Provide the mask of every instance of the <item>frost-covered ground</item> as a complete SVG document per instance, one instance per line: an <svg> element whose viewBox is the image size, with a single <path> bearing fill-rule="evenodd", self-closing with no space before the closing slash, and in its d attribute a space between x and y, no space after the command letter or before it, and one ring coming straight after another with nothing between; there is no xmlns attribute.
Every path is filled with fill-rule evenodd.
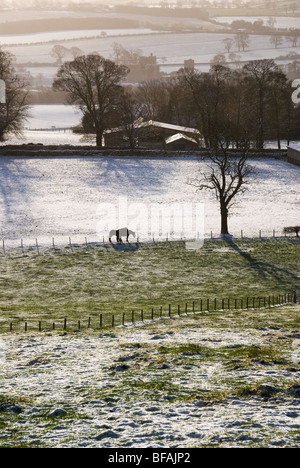
<svg viewBox="0 0 300 468"><path fill-rule="evenodd" d="M151 29L105 29L101 30L97 29L91 29L87 30L58 31L29 34L1 35L1 45L20 45L42 43L61 41L83 38L91 38L100 37L101 35L117 37L118 36L125 36L151 34L155 32Z"/></svg>
<svg viewBox="0 0 300 468"><path fill-rule="evenodd" d="M40 244L50 246L53 236L57 244L67 244L70 236L73 242L83 243L86 236L89 241L102 241L104 235L107 240L109 230L121 227L118 223L118 217L128 209L128 228L140 232L140 240L152 239L152 233L158 238L158 226L151 221L152 206L165 210L165 216L173 217L171 210L194 204L196 210L204 204L204 233L209 237L211 232L218 237L220 230L219 208L212 193L196 193L195 188L187 184L188 179L197 176L198 172L206 169L207 163L194 157L117 157L112 155L97 157L72 157L42 158L0 157L0 236L6 241L7 246L20 245L21 237L26 245L32 245L37 237ZM249 162L257 171L257 176L253 178L248 192L239 199L239 204L233 208L229 223L231 233L240 237L242 229L244 236L257 236L261 229L263 235L271 235L274 228L277 235L282 235L283 226L298 224L299 206L299 168L284 161L271 159L253 159ZM184 226L183 237L192 238L197 237L197 232L191 232L192 228ZM163 236L173 234L172 226L164 225ZM178 231L174 238L179 238L182 231ZM126 208L122 208L125 199Z"/></svg>
<svg viewBox="0 0 300 468"><path fill-rule="evenodd" d="M1 430L0 447L63 447L204 447L209 446L232 447L298 447L300 439L299 332L287 323L299 312L299 307L278 311L281 320L287 320L284 325L274 326L274 321L268 321L273 312L254 317L253 312L246 313L241 322L225 314L210 319L207 315L170 320L158 320L153 324L122 327L106 332L95 331L31 334L8 334L0 336L1 360L0 376L1 382L0 408Z"/></svg>
<svg viewBox="0 0 300 468"><path fill-rule="evenodd" d="M69 48L76 45L86 53L91 53L96 50L101 55L107 58L111 58L113 54L113 46L115 42L122 42L123 47L129 50L138 48L143 55L149 56L151 53L157 57L159 63L163 65L176 64L183 66L184 60L193 58L197 64L209 64L216 54L224 54L225 50L223 40L229 37L232 38L233 34L221 33L187 33L183 34L167 33L160 34L130 35L118 38L114 37L100 38L79 39L69 40L65 45ZM284 39L280 49L276 49L270 45L270 36L251 35L250 39L249 46L245 51L238 51L233 49L232 52L237 52L241 61L270 58L275 58L281 55L286 55L290 52L297 52L300 47L292 47L290 42ZM37 63L49 63L51 60L55 65L55 60L51 58L50 53L54 43L44 44L33 44L18 46L9 46L9 49L17 58L18 63L27 63L30 61Z"/></svg>

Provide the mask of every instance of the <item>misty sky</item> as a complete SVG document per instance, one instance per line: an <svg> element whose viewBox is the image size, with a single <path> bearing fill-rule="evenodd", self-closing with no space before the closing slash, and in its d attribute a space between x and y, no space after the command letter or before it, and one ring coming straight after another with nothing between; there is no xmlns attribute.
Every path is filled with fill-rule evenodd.
<svg viewBox="0 0 300 468"><path fill-rule="evenodd" d="M84 3L90 3L88 4L94 3L100 6L102 4L123 4L134 3L143 4L146 6L150 4L158 4L162 3L162 0L149 0L151 1L143 0L84 0L59 0L57 4L79 3L83 4ZM5 0L5 4L9 5L13 5L17 7L29 7L35 3L35 0ZM231 4L239 3L243 3L243 0L231 0ZM185 2L186 4L190 3L190 0L182 0L183 5ZM177 0L167 0L171 3L177 3ZM271 0L270 4L271 3L277 3L277 0ZM253 0L253 4L257 4L258 2L257 0ZM229 2L226 0L226 6ZM38 3L42 4L42 0ZM207 0L210 1L215 1L213 0ZM249 3L249 0L246 2Z"/></svg>

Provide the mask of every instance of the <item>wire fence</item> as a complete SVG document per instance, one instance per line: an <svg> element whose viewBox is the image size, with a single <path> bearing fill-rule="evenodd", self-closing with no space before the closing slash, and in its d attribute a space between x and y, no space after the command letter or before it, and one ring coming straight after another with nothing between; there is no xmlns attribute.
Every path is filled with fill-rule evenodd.
<svg viewBox="0 0 300 468"><path fill-rule="evenodd" d="M97 330L134 325L139 323L142 324L157 320L174 319L184 316L186 317L198 314L217 312L232 312L271 309L271 308L289 304L294 304L300 302L300 290L295 291L282 294L256 297L217 299L199 299L181 304L171 304L149 309L132 310L117 314L102 314L87 317L79 320L75 320L69 317L54 321L50 319L44 320L13 321L1 322L0 327L2 332L8 331L12 332L45 331L54 331L81 330L88 329Z"/></svg>
<svg viewBox="0 0 300 468"><path fill-rule="evenodd" d="M58 241L53 237L48 241L44 241L40 242L37 237L31 242L25 242L23 238L18 241L7 241L3 238L0 242L0 253L2 257L7 255L10 250L17 251L21 251L24 256L26 252L31 252L35 251L39 256L46 248L55 251L65 248L67 248L72 251L77 248L87 246L93 246L114 245L118 244L116 240L111 242L104 235L101 239L91 240L87 237L81 238L77 236L75 240L70 236L63 239L60 237ZM206 233L204 237L200 237L199 233L194 237L187 237L182 235L181 237L175 237L171 234L159 235L151 234L147 237L141 237L137 234L136 238L130 238L128 244L136 244L143 243L148 244L152 243L184 241L191 242L199 240L222 240L222 236L214 234L212 230L210 233ZM262 239L300 239L297 235L283 233L275 230L271 231L265 231L261 230L255 235L247 235L242 229L240 233L232 236L233 239Z"/></svg>

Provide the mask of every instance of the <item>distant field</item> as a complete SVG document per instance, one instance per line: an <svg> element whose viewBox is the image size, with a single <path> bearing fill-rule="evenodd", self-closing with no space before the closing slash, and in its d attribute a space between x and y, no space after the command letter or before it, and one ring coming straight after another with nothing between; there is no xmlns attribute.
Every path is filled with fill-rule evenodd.
<svg viewBox="0 0 300 468"><path fill-rule="evenodd" d="M0 329L7 330L9 322L14 322L14 327L23 327L26 320L30 327L37 327L38 321L43 321L43 327L50 327L54 321L59 327L68 316L68 323L74 327L80 319L83 326L87 326L88 317L92 318L92 326L99 326L99 315L103 314L103 326L111 326L112 314L115 314L115 324L121 324L123 312L127 313L127 321L131 320L131 310L135 311L135 320L141 320L141 308L144 312L144 318L150 318L153 306L155 317L159 316L161 307L165 317L170 303L174 314L178 314L178 303L183 314L188 303L188 311L192 312L192 301L195 301L195 310L200 311L200 298L206 306L208 298L211 302L216 298L220 309L222 299L230 299L233 308L235 299L239 300L237 306L241 307L241 299L246 307L246 298L250 297L250 305L254 298L293 292L299 285L299 243L292 239L284 240L237 240L231 245L221 240L207 241L202 249L195 251L186 251L184 242L170 242L145 244L90 246L70 249L46 250L38 256L35 250L27 250L22 257L22 252L12 251L7 257L0 260L1 294L0 304L1 316Z"/></svg>
<svg viewBox="0 0 300 468"><path fill-rule="evenodd" d="M129 50L138 48L142 55L149 56L151 53L156 56L161 67L172 64L176 64L178 69L183 66L184 60L192 58L196 64L209 64L215 55L225 53L223 40L234 35L227 33L183 33L182 34L172 33L162 33L134 35L130 34L126 36L98 38L74 39L63 41L58 39L57 42L68 48L75 46L80 48L86 54L96 51L101 55L107 58L113 58L113 46L115 42L121 42L124 47ZM232 51L238 53L240 62L257 59L275 58L296 51L288 41L284 39L281 47L276 49L271 45L269 36L251 35L249 46L244 52L240 52L234 47ZM50 54L55 41L43 44L33 44L18 46L6 46L9 51L16 56L18 63L52 64L55 65L55 60ZM20 36L20 42L26 42L26 36ZM72 56L67 56L65 60L70 60ZM47 70L46 68L42 73L46 76ZM6 35L5 41L9 40Z"/></svg>

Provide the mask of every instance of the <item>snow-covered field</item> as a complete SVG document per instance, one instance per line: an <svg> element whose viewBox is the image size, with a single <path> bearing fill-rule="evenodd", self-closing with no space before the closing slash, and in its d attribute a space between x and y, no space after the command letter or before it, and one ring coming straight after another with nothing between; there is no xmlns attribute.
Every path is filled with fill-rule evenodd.
<svg viewBox="0 0 300 468"><path fill-rule="evenodd" d="M82 113L71 106L59 105L35 105L30 108L30 117L25 124L26 130L41 129L50 129L55 127L56 129L76 126L76 125L80 124ZM57 136L56 141L57 143Z"/></svg>
<svg viewBox="0 0 300 468"><path fill-rule="evenodd" d="M209 63L215 55L225 52L223 40L233 36L229 34L215 33L187 33L183 34L167 33L161 34L148 34L136 36L125 36L120 39L123 46L128 50L134 49L138 48L143 55L149 56L151 53L157 57L159 62L163 64L179 64L183 65L184 60L192 58L197 63ZM276 49L270 44L269 36L251 35L249 46L245 51L238 52L241 60L244 61L253 59L276 58L277 56L299 51L299 47L291 47L290 43L284 39L284 41L280 49ZM38 62L48 63L55 60L49 56L54 43L41 45L35 44L20 46L9 46L9 50L17 57L17 63ZM113 44L120 41L115 37L106 37L108 38L72 40L68 41L64 45L69 48L76 45L86 53L91 53L95 50L101 55L107 58L111 58L113 53ZM233 48L232 52L237 52Z"/></svg>
<svg viewBox="0 0 300 468"><path fill-rule="evenodd" d="M77 157L46 157L42 158L10 157L0 157L0 235L8 245L19 246L21 237L26 245L32 245L37 237L41 245L50 245L53 236L58 244L66 244L70 236L73 242L83 243L86 236L91 241L98 241L108 237L108 230L116 228L118 213L125 212L124 203L131 215L132 224L127 227L140 226L140 240L152 239L153 230L158 235L151 222L151 214L152 206L169 211L194 204L196 210L204 204L205 216L204 232L209 237L211 230L215 236L220 232L220 222L219 209L212 193L196 193L194 188L186 183L188 179L197 176L198 172L205 170L207 163L193 156L163 157L147 157L103 156L80 157L80 151ZM258 236L259 230L265 235L271 235L274 228L277 235L282 235L283 226L298 224L299 204L299 178L300 168L284 161L271 159L253 159L249 162L257 171L257 176L253 178L248 192L239 199L239 204L233 208L229 223L231 233L239 236L242 229L244 236ZM197 232L184 232L185 237L195 237ZM172 225L168 233L172 234Z"/></svg>
<svg viewBox="0 0 300 468"><path fill-rule="evenodd" d="M19 45L32 44L63 41L70 40L77 40L80 38L93 38L105 35L106 36L126 36L137 35L154 34L152 29L141 29L96 29L64 31L56 31L30 34L8 35L1 35L0 40L2 45Z"/></svg>
<svg viewBox="0 0 300 468"><path fill-rule="evenodd" d="M198 319L183 317L179 320L160 321L148 326L135 325L104 332L90 330L86 332L1 335L0 341L0 371L2 399L7 397L8 402L0 405L0 412L6 420L2 423L0 446L13 447L21 445L36 447L62 448L175 447L185 448L200 447L296 447L299 443L299 380L297 381L299 357L293 344L299 342L297 330L265 324L244 329L229 317L215 317L212 326L205 322L210 318L198 316ZM244 325L253 313L244 313ZM268 321L268 316L261 311L260 320ZM281 316L293 316L287 311Z"/></svg>

